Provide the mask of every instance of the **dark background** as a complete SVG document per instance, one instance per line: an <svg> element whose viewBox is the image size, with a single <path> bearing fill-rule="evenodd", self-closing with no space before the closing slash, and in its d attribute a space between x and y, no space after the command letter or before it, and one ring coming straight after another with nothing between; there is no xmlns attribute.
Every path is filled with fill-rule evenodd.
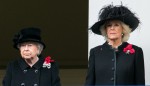
<svg viewBox="0 0 150 86"><path fill-rule="evenodd" d="M19 52L12 47L13 43L12 41L14 34L24 27L28 27L32 26L41 28L42 32L42 37L46 45L46 48L43 53L44 57L49 55L59 63L60 68L83 68L87 67L88 49L88 34L87 30L88 26L88 0L1 0L0 3L0 56L0 68L5 68L8 63L9 62L19 57Z"/></svg>

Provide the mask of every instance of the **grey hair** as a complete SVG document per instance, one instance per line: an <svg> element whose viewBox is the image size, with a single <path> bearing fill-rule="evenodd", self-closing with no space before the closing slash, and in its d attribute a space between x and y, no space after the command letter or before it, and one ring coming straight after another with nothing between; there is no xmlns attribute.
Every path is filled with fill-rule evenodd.
<svg viewBox="0 0 150 86"><path fill-rule="evenodd" d="M123 30L122 34L123 34L122 38L122 42L127 42L130 36L131 31L132 29L126 24L120 21L121 24L123 28ZM100 27L100 31L102 35L103 37L104 35L105 40L108 40L107 33L105 27L106 24L105 24Z"/></svg>
<svg viewBox="0 0 150 86"><path fill-rule="evenodd" d="M44 46L40 43L36 42L32 42L36 44L39 51L37 55L39 56L42 52L44 48ZM18 50L19 49L21 44L20 42L17 46Z"/></svg>
<svg viewBox="0 0 150 86"><path fill-rule="evenodd" d="M39 50L38 57L40 55L43 50L44 46L40 43L37 43L37 46Z"/></svg>

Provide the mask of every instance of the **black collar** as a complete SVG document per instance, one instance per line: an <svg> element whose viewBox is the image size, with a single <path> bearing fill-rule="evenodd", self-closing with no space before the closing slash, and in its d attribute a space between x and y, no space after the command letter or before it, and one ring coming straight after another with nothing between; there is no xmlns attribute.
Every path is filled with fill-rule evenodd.
<svg viewBox="0 0 150 86"><path fill-rule="evenodd" d="M129 44L128 42L124 42L119 46L118 46L117 50L118 48L118 52L122 52L125 47ZM103 45L103 48L111 49L115 50L116 49L112 48L112 46L107 43L109 42L105 42Z"/></svg>
<svg viewBox="0 0 150 86"><path fill-rule="evenodd" d="M31 68L25 61L24 59L20 58L18 61L19 64L22 70L24 70L30 68ZM44 63L43 59L39 58L39 60L31 67L37 69L38 69L43 66L43 61Z"/></svg>

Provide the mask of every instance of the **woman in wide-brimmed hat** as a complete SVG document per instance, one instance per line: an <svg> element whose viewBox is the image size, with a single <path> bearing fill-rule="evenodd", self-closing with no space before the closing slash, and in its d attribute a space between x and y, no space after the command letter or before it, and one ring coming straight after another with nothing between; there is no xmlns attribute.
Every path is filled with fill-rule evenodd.
<svg viewBox="0 0 150 86"><path fill-rule="evenodd" d="M25 28L20 31L15 35L13 40L14 44L14 48L18 50L19 50L20 54L21 54L21 58L17 59L18 60L13 61L8 65L5 76L3 80L3 86L60 86L60 82L59 75L58 67L55 61L51 59L51 57L50 56L44 57L42 57L41 53L45 47L46 47L44 42L42 40L40 34L41 36L41 32L39 28L31 27L27 27L29 28Z"/></svg>
<svg viewBox="0 0 150 86"><path fill-rule="evenodd" d="M104 36L106 40L104 44L91 49L90 52L89 62L89 66L87 74L86 81L85 85L88 86L110 85L144 85L145 83L144 64L143 52L141 48L135 45L133 45L127 42L129 38L131 32L135 30L138 26L140 22L136 15L132 12L126 7L122 5L115 6L111 5L108 5L101 9L99 17L99 21L94 24L90 29L93 33Z"/></svg>

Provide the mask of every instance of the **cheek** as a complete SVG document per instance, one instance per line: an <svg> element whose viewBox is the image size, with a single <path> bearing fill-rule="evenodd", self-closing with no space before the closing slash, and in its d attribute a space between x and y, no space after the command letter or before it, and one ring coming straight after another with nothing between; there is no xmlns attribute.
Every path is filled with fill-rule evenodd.
<svg viewBox="0 0 150 86"><path fill-rule="evenodd" d="M123 31L121 30L119 30L117 31L118 35L122 36Z"/></svg>
<svg viewBox="0 0 150 86"><path fill-rule="evenodd" d="M23 50L20 49L20 54L23 55Z"/></svg>
<svg viewBox="0 0 150 86"><path fill-rule="evenodd" d="M107 28L106 30L106 34L108 35L109 34L109 30Z"/></svg>
<svg viewBox="0 0 150 86"><path fill-rule="evenodd" d="M32 49L31 52L35 55L39 54L39 50L36 48Z"/></svg>

